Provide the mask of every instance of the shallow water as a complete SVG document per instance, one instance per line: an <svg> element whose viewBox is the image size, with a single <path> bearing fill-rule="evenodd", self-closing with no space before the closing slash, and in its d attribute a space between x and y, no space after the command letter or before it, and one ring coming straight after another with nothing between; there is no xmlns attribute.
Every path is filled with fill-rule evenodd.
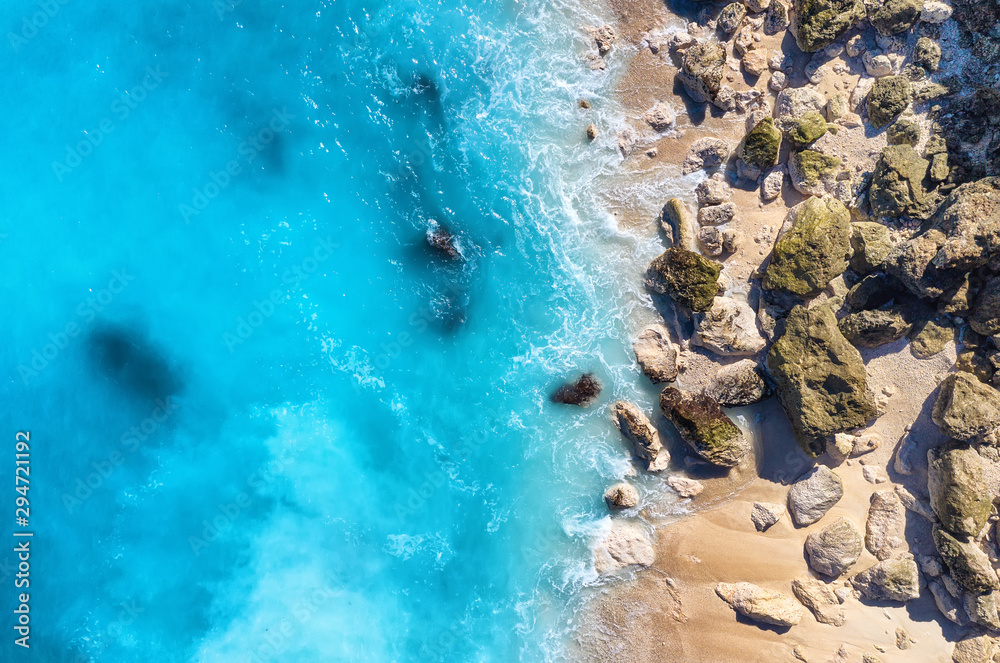
<svg viewBox="0 0 1000 663"><path fill-rule="evenodd" d="M638 272L661 247L618 231L593 191L618 154L586 146L578 98L592 99L598 117L613 115L615 68L598 75L580 64L587 40L578 27L601 21L574 4L506 2L472 6L416 0L379 7L358 2L242 2L60 3L34 33L23 23L41 10L37 1L9 0L0 11L8 28L8 92L0 102L10 129L1 180L5 366L3 427L12 451L0 466L0 482L12 486L14 431L30 429L32 440L32 655L44 661L556 661L581 587L593 580L588 546L607 521L600 493L629 463L605 407L641 385L627 352L636 323ZM592 369L606 384L601 401L587 410L550 405L546 396L561 380ZM423 235L432 218L455 232L466 260L454 264L429 251ZM0 603L8 616L16 598L5 568ZM18 656L7 626L0 651ZM651 409L655 395L647 389L636 397Z"/></svg>

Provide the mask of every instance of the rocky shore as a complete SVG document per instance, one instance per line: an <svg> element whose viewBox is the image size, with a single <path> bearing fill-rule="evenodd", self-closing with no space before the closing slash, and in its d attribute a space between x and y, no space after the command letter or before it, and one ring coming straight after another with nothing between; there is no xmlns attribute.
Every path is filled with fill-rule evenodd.
<svg viewBox="0 0 1000 663"><path fill-rule="evenodd" d="M661 390L658 413L618 400L609 415L638 471L664 475L663 488L688 501L694 514L670 523L653 518L626 476L604 494L613 526L595 548L595 568L605 579L587 605L588 618L575 638L577 659L590 660L888 662L899 661L1000 662L1000 528L996 502L1000 496L1000 179L1000 45L997 6L968 0L757 0L672 6L649 0L610 0L615 22L589 28L594 44L581 63L600 73L612 58L628 59L619 94L629 116L612 141L600 141L605 126L581 124L581 139L620 152L623 171L638 180L662 177L664 167L695 179L690 195L666 199L655 218L620 200L616 212L622 225L665 245L646 271L644 286L663 321L635 331L635 365ZM719 501L716 484L735 471L748 476L744 490ZM733 419L734 407L753 407L758 414L757 441Z"/></svg>

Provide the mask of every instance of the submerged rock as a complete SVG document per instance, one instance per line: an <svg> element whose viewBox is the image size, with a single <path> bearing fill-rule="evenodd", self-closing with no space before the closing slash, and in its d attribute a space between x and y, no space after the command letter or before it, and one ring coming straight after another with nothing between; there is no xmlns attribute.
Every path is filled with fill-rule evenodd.
<svg viewBox="0 0 1000 663"><path fill-rule="evenodd" d="M722 45L717 42L709 41L704 41L695 44L687 49L682 58L682 65L676 76L685 87L692 98L697 102L715 102L722 84L726 54Z"/></svg>
<svg viewBox="0 0 1000 663"><path fill-rule="evenodd" d="M758 330L756 324L756 314L745 302L731 298L716 296L711 307L707 312L694 314L695 332L691 340L693 344L704 347L720 355L753 355L764 349L766 342Z"/></svg>
<svg viewBox="0 0 1000 663"><path fill-rule="evenodd" d="M590 373L585 373L573 383L560 386L551 398L553 402L557 403L575 405L586 407L598 397L601 391L601 383Z"/></svg>
<svg viewBox="0 0 1000 663"><path fill-rule="evenodd" d="M901 556L896 558L885 560L851 578L851 583L862 599L873 601L880 601L884 600L906 602L919 597L919 573L916 564L913 559L907 556Z"/></svg>
<svg viewBox="0 0 1000 663"><path fill-rule="evenodd" d="M958 440L994 443L1000 422L1000 392L980 381L967 372L958 372L948 376L941 384L939 394L932 411L932 419L939 427L943 433Z"/></svg>
<svg viewBox="0 0 1000 663"><path fill-rule="evenodd" d="M800 602L812 612L818 622L838 627L846 624L846 614L832 588L824 582L812 578L804 580L797 579L792 582L793 592Z"/></svg>
<svg viewBox="0 0 1000 663"><path fill-rule="evenodd" d="M736 407L750 405L761 401L771 396L772 392L771 388L764 377L761 367L752 359L744 359L737 362L719 368L713 376L711 381L704 391L706 395L714 399L723 407Z"/></svg>
<svg viewBox="0 0 1000 663"><path fill-rule="evenodd" d="M772 118L765 117L748 133L743 142L740 153L740 158L745 162L761 170L765 170L775 165L778 157L781 140L781 131L775 127Z"/></svg>
<svg viewBox="0 0 1000 663"><path fill-rule="evenodd" d="M949 570L950 575L959 585L968 590L978 592L984 592L1000 588L1000 582L989 558L975 542L968 542L960 540L941 528L935 528L933 532L934 542L939 554Z"/></svg>
<svg viewBox="0 0 1000 663"><path fill-rule="evenodd" d="M677 303L694 311L706 311L711 307L718 288L717 280L721 271L721 265L711 261L696 253L677 247L668 249L650 264L645 282L646 286L654 292L668 296Z"/></svg>
<svg viewBox="0 0 1000 663"><path fill-rule="evenodd" d="M633 350L638 364L645 375L655 384L663 382L672 382L677 378L678 372L677 362L678 351L675 345L671 342L669 333L663 325L655 324L644 329L633 343Z"/></svg>
<svg viewBox="0 0 1000 663"><path fill-rule="evenodd" d="M717 595L726 602L737 612L753 621L780 626L792 626L798 624L801 620L803 612L802 606L794 599L784 594L770 590L745 582L739 583L719 583L715 590Z"/></svg>
<svg viewBox="0 0 1000 663"><path fill-rule="evenodd" d="M646 567L652 565L655 560L655 552L648 538L642 528L638 524L620 520L612 520L612 528L608 535L596 548L594 552L595 569L599 575L606 575L627 567L634 566Z"/></svg>
<svg viewBox="0 0 1000 663"><path fill-rule="evenodd" d="M605 501L609 509L614 510L618 510L632 508L638 505L639 501L639 494L635 487L628 483L622 482L609 487L604 494Z"/></svg>
<svg viewBox="0 0 1000 663"><path fill-rule="evenodd" d="M954 534L965 537L976 537L981 532L989 517L992 505L992 497L985 479L982 459L976 451L970 447L953 443L928 450L928 489L931 507L945 529Z"/></svg>
<svg viewBox="0 0 1000 663"><path fill-rule="evenodd" d="M821 519L843 496L843 489L840 477L825 466L820 465L815 467L794 483L789 490L788 499L789 510L795 523L799 527L810 525Z"/></svg>
<svg viewBox="0 0 1000 663"><path fill-rule="evenodd" d="M811 533L806 539L805 548L810 568L820 574L836 579L855 564L863 551L862 536L856 524L844 518L840 518L820 531Z"/></svg>
<svg viewBox="0 0 1000 663"><path fill-rule="evenodd" d="M707 396L682 391L673 387L666 387L660 395L660 410L674 424L682 438L697 455L710 463L723 467L734 467L750 453L750 444L742 432L714 400Z"/></svg>
<svg viewBox="0 0 1000 663"><path fill-rule="evenodd" d="M850 233L850 214L841 202L829 196L811 198L791 209L789 215L790 228L781 235L775 245L772 258L766 269L762 284L765 289L780 289L802 296L814 295L823 290L831 280L845 271L851 254Z"/></svg>
<svg viewBox="0 0 1000 663"><path fill-rule="evenodd" d="M849 314L839 322L839 327L844 336L854 345L859 347L874 348L900 339L907 335L912 329L912 324L908 322L899 306L887 309L871 310L865 310Z"/></svg>
<svg viewBox="0 0 1000 663"><path fill-rule="evenodd" d="M797 44L802 51L809 53L823 49L845 33L864 16L864 6L861 0L795 0L794 5L795 23L793 27L794 36Z"/></svg>
<svg viewBox="0 0 1000 663"><path fill-rule="evenodd" d="M868 549L879 561L889 559L894 554L895 550L904 544L904 530L906 522L905 511L901 501L893 490L882 490L874 493L871 498L866 527L865 544Z"/></svg>
<svg viewBox="0 0 1000 663"><path fill-rule="evenodd" d="M754 502L751 513L751 519L754 524L757 531L765 531L780 520L786 511L786 507L782 504L769 503L763 502Z"/></svg>
<svg viewBox="0 0 1000 663"><path fill-rule="evenodd" d="M836 433L864 426L877 414L874 396L869 388L864 364L859 353L839 331L835 315L828 307L822 306L810 309L797 305L788 315L784 334L775 342L767 356L767 366L776 384L778 398L791 422L800 446L810 455L817 456L825 451L826 438Z"/></svg>
<svg viewBox="0 0 1000 663"><path fill-rule="evenodd" d="M912 95L910 83L906 76L893 76L879 77L873 85L868 98L868 108L869 120L874 128L880 128L886 125L904 110L909 103Z"/></svg>
<svg viewBox="0 0 1000 663"><path fill-rule="evenodd" d="M625 439L629 441L632 447L634 455L646 462L648 472L658 472L667 468L670 460L669 454L663 446L658 433L649 420L636 405L625 401L617 401L613 408L613 417L616 425Z"/></svg>
<svg viewBox="0 0 1000 663"><path fill-rule="evenodd" d="M450 259L455 260L461 259L462 255L456 239L446 228L434 221L431 221L425 235L428 245L433 249L439 252Z"/></svg>

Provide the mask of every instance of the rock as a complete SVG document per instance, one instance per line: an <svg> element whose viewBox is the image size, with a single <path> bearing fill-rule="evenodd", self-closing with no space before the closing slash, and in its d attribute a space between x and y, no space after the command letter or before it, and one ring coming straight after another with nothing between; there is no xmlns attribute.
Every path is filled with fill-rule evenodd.
<svg viewBox="0 0 1000 663"><path fill-rule="evenodd" d="M638 364L645 375L655 384L663 382L672 382L677 378L678 372L677 364L678 352L676 347L670 340L669 333L663 325L655 324L644 329L633 343L632 347Z"/></svg>
<svg viewBox="0 0 1000 663"><path fill-rule="evenodd" d="M988 635L970 635L956 643L953 650L952 659L953 663L990 663L994 658L997 651L996 641Z"/></svg>
<svg viewBox="0 0 1000 663"><path fill-rule="evenodd" d="M646 462L648 472L658 472L664 470L669 465L670 457L660 440L658 433L649 420L635 405L626 401L617 401L614 406L613 411L614 422L625 438L631 444L634 455Z"/></svg>
<svg viewBox="0 0 1000 663"><path fill-rule="evenodd" d="M785 506L780 504L761 502L754 502L751 513L751 519L754 524L757 531L765 531L777 522L785 514L786 510Z"/></svg>
<svg viewBox="0 0 1000 663"><path fill-rule="evenodd" d="M976 537L984 527L990 514L992 504L991 493L985 479L982 459L975 450L967 446L951 443L928 450L928 489L931 507L945 529L954 534L965 537Z"/></svg>
<svg viewBox="0 0 1000 663"><path fill-rule="evenodd" d="M928 174L929 162L922 158L910 145L902 144L889 146L883 149L877 162L871 185L869 196L872 212L875 217L886 217L894 219L903 216L919 219L926 219L933 213L936 202L930 192Z"/></svg>
<svg viewBox="0 0 1000 663"><path fill-rule="evenodd" d="M597 28L594 33L594 38L600 55L604 55L608 53L617 37L616 32L612 26L608 25L604 25Z"/></svg>
<svg viewBox="0 0 1000 663"><path fill-rule="evenodd" d="M732 221L736 213L736 205L730 201L719 205L715 205L699 209L698 214L698 220L701 225L720 225Z"/></svg>
<svg viewBox="0 0 1000 663"><path fill-rule="evenodd" d="M737 251L742 240L742 235L739 231L732 229L724 229L722 232L722 244L724 253L733 253Z"/></svg>
<svg viewBox="0 0 1000 663"><path fill-rule="evenodd" d="M821 50L845 33L864 16L864 6L860 0L795 0L794 5L795 23L793 31L796 42L802 51L809 53Z"/></svg>
<svg viewBox="0 0 1000 663"><path fill-rule="evenodd" d="M771 75L768 85L769 89L779 92L785 89L787 85L787 78L786 74L780 71L774 71Z"/></svg>
<svg viewBox="0 0 1000 663"><path fill-rule="evenodd" d="M722 410L716 401L705 395L686 392L668 386L662 392L660 398L660 410L676 427L681 437L698 456L712 464L724 467L734 467L750 453L750 443L742 432Z"/></svg>
<svg viewBox="0 0 1000 663"><path fill-rule="evenodd" d="M895 550L904 544L904 531L906 522L905 509L895 492L891 490L883 490L875 492L872 496L866 525L865 546L879 561L888 559L893 556Z"/></svg>
<svg viewBox="0 0 1000 663"><path fill-rule="evenodd" d="M829 457L838 464L842 463L849 457L854 445L854 437L846 433L837 433L833 435L832 441L828 441L826 448L826 452Z"/></svg>
<svg viewBox="0 0 1000 663"><path fill-rule="evenodd" d="M711 307L718 289L718 279L722 266L686 249L674 247L668 249L651 263L648 269L645 284L650 290L669 297L677 303L694 311L706 311Z"/></svg>
<svg viewBox="0 0 1000 663"><path fill-rule="evenodd" d="M862 310L879 308L892 301L899 296L899 291L902 287L896 279L883 273L874 273L865 277L849 290L846 300L850 308L854 310Z"/></svg>
<svg viewBox="0 0 1000 663"><path fill-rule="evenodd" d="M955 597L950 594L940 580L933 580L928 583L928 588L938 609L946 618L955 623L960 625L964 625L968 624L968 620L961 602Z"/></svg>
<svg viewBox="0 0 1000 663"><path fill-rule="evenodd" d="M839 476L824 466L816 466L793 484L789 490L788 499L789 510L797 527L807 526L820 520L843 496L843 487Z"/></svg>
<svg viewBox="0 0 1000 663"><path fill-rule="evenodd" d="M913 643L914 645L916 641L912 639L905 629L897 628L895 631L896 648L900 650L908 650Z"/></svg>
<svg viewBox="0 0 1000 663"><path fill-rule="evenodd" d="M691 340L693 344L707 348L720 355L753 355L764 349L767 343L758 330L756 324L756 314L745 302L731 298L716 296L709 311L694 314L695 332Z"/></svg>
<svg viewBox="0 0 1000 663"><path fill-rule="evenodd" d="M726 53L722 45L716 42L707 41L697 43L686 50L682 58L682 65L676 76L685 87L694 101L699 102L714 102L722 85Z"/></svg>
<svg viewBox="0 0 1000 663"><path fill-rule="evenodd" d="M923 0L885 0L883 1L869 3L867 7L868 18L873 27L882 35L888 36L905 32L914 26L920 17Z"/></svg>
<svg viewBox="0 0 1000 663"><path fill-rule="evenodd" d="M721 139L710 137L695 140L689 148L682 169L684 175L700 169L708 170L719 166L727 159L730 153L730 146Z"/></svg>
<svg viewBox="0 0 1000 663"><path fill-rule="evenodd" d="M810 455L817 456L824 452L826 438L835 433L861 427L876 415L875 397L869 388L864 364L859 353L840 332L833 312L826 306L809 309L797 305L788 315L784 334L775 342L767 356L767 366L775 383L779 400L790 419L800 446Z"/></svg>
<svg viewBox="0 0 1000 663"><path fill-rule="evenodd" d="M803 611L801 605L792 598L784 594L763 588L746 582L732 584L728 583L719 583L715 590L717 595L731 606L736 612L753 621L785 627L794 626L801 621Z"/></svg>
<svg viewBox="0 0 1000 663"><path fill-rule="evenodd" d="M811 578L806 580L795 579L792 583L792 589L794 594L802 604L812 612L818 622L838 627L846 624L846 614L833 590L824 582Z"/></svg>
<svg viewBox="0 0 1000 663"><path fill-rule="evenodd" d="M849 57L856 57L865 52L867 48L861 35L854 35L845 43L845 49Z"/></svg>
<svg viewBox="0 0 1000 663"><path fill-rule="evenodd" d="M693 246L694 232L694 217L685 203L680 198L671 198L664 207L661 214L661 227L674 247L688 249Z"/></svg>
<svg viewBox="0 0 1000 663"><path fill-rule="evenodd" d="M911 557L901 556L885 560L851 578L851 584L863 599L873 601L894 601L905 602L919 597L919 573L916 564Z"/></svg>
<svg viewBox="0 0 1000 663"><path fill-rule="evenodd" d="M1000 277L993 277L986 281L981 289L972 309L969 319L969 326L975 331L986 336L1000 334Z"/></svg>
<svg viewBox="0 0 1000 663"><path fill-rule="evenodd" d="M755 186L759 180L762 172L757 166L751 165L739 158L736 162L737 179L741 182Z"/></svg>
<svg viewBox="0 0 1000 663"><path fill-rule="evenodd" d="M862 538L858 527L852 522L844 518L840 518L821 530L812 533L806 538L805 547L810 567L819 574L834 578L839 577L856 563L863 550Z"/></svg>
<svg viewBox="0 0 1000 663"><path fill-rule="evenodd" d="M866 481L872 484L884 483L886 479L882 474L880 470L877 466L865 465L862 469L863 476Z"/></svg>
<svg viewBox="0 0 1000 663"><path fill-rule="evenodd" d="M695 195L700 205L717 205L728 202L731 198L732 192L730 187L725 181L717 179L706 179L700 183L695 189Z"/></svg>
<svg viewBox="0 0 1000 663"><path fill-rule="evenodd" d="M902 116L890 125L886 132L887 140L890 145L901 145L905 144L914 147L918 142L920 138L920 125L913 116Z"/></svg>
<svg viewBox="0 0 1000 663"><path fill-rule="evenodd" d="M963 542L941 528L935 528L933 532L934 541L939 554L944 562L948 566L950 575L958 584L969 591L982 592L999 589L1000 583L988 557L975 542Z"/></svg>
<svg viewBox="0 0 1000 663"><path fill-rule="evenodd" d="M759 76L763 73L768 70L766 55L766 50L761 48L756 48L745 52L742 58L742 64L747 73L753 76Z"/></svg>
<svg viewBox="0 0 1000 663"><path fill-rule="evenodd" d="M749 11L753 13L759 13L768 9L771 3L771 0L744 0L744 3Z"/></svg>
<svg viewBox="0 0 1000 663"><path fill-rule="evenodd" d="M766 12L763 27L764 34L773 35L785 30L789 26L790 22L788 6L779 0L772 0Z"/></svg>
<svg viewBox="0 0 1000 663"><path fill-rule="evenodd" d="M740 24L746 16L746 6L741 2L734 2L725 6L719 16L718 21L718 26L726 35L730 35L736 31Z"/></svg>
<svg viewBox="0 0 1000 663"><path fill-rule="evenodd" d="M915 497L902 486L897 484L895 487L895 492L906 509L920 516L933 523L937 520L936 516L928 503Z"/></svg>
<svg viewBox="0 0 1000 663"><path fill-rule="evenodd" d="M682 497L687 498L693 498L702 492L704 488L703 484L699 481L675 475L668 478L667 482L670 487Z"/></svg>
<svg viewBox="0 0 1000 663"><path fill-rule="evenodd" d="M918 358L924 359L929 358L943 351L949 342L954 341L955 331L945 320L924 320L917 323L910 335L911 341L911 353Z"/></svg>
<svg viewBox="0 0 1000 663"><path fill-rule="evenodd" d="M800 148L808 146L817 140L825 134L827 130L827 124L822 114L816 111L810 111L805 113L795 121L795 123L789 131L789 136L794 143Z"/></svg>
<svg viewBox="0 0 1000 663"><path fill-rule="evenodd" d="M762 170L772 167L777 161L781 139L781 132L775 127L771 118L764 118L746 136L741 148L740 157L745 162Z"/></svg>
<svg viewBox="0 0 1000 663"><path fill-rule="evenodd" d="M950 174L950 168L948 164L948 155L945 153L931 155L930 167L928 173L931 180L938 182L942 182L948 178Z"/></svg>
<svg viewBox="0 0 1000 663"><path fill-rule="evenodd" d="M868 104L869 120L874 128L880 128L886 125L904 110L910 102L911 92L909 80L902 76L884 76L876 80L868 97Z"/></svg>
<svg viewBox="0 0 1000 663"><path fill-rule="evenodd" d="M662 101L657 103L644 114L644 120L652 129L658 132L664 132L673 128L676 118L673 110L669 105Z"/></svg>
<svg viewBox="0 0 1000 663"><path fill-rule="evenodd" d="M821 113L825 107L827 102L825 97L817 91L807 88L788 88L779 93L776 100L775 111L779 127L784 130L789 130L795 127L799 119L812 112Z"/></svg>
<svg viewBox="0 0 1000 663"><path fill-rule="evenodd" d="M588 139L592 141L596 139L598 135L598 130L595 124L591 123L587 128L586 133Z"/></svg>
<svg viewBox="0 0 1000 663"><path fill-rule="evenodd" d="M630 484L622 482L609 487L604 494L605 501L609 509L614 510L618 510L636 507L639 502L639 494L635 487Z"/></svg>
<svg viewBox="0 0 1000 663"><path fill-rule="evenodd" d="M939 394L932 411L932 419L939 427L944 434L959 440L992 443L995 439L997 428L1000 424L1000 392L978 380L967 372L959 372L948 376L941 384Z"/></svg>
<svg viewBox="0 0 1000 663"><path fill-rule="evenodd" d="M762 283L764 288L772 290L780 289L802 296L814 295L826 288L830 281L845 271L851 254L850 232L850 214L841 202L829 196L811 198L790 209L786 225L791 227L782 234L776 242L771 260L766 269Z"/></svg>
<svg viewBox="0 0 1000 663"><path fill-rule="evenodd" d="M764 178L761 188L761 194L764 201L771 201L778 197L781 193L783 183L786 170L782 167L777 167L770 170Z"/></svg>
<svg viewBox="0 0 1000 663"><path fill-rule="evenodd" d="M921 12L921 20L933 24L938 24L946 21L952 16L952 7L946 3L939 0L925 0Z"/></svg>
<svg viewBox="0 0 1000 663"><path fill-rule="evenodd" d="M877 433L864 433L853 438L853 446L850 453L850 457L856 457L870 453L880 447L882 443L882 436Z"/></svg>
<svg viewBox="0 0 1000 663"><path fill-rule="evenodd" d="M929 37L920 37L915 46L913 58L916 63L920 65L929 72L937 71L942 55L941 47Z"/></svg>
<svg viewBox="0 0 1000 663"><path fill-rule="evenodd" d="M873 348L896 341L905 336L911 331L912 326L903 315L899 306L887 309L865 310L849 314L839 322L839 328L847 340L857 347Z"/></svg>
<svg viewBox="0 0 1000 663"><path fill-rule="evenodd" d="M801 193L808 195L819 196L836 191L837 183L836 178L841 169L841 160L836 157L828 156L814 150L802 150L791 155L788 162L788 171L793 187Z"/></svg>
<svg viewBox="0 0 1000 663"><path fill-rule="evenodd" d="M826 119L831 122L847 116L849 112L847 97L842 93L835 93L828 99L826 107Z"/></svg>
<svg viewBox="0 0 1000 663"><path fill-rule="evenodd" d="M760 367L753 359L744 359L732 364L722 367L715 372L709 385L705 388L704 393L715 400L723 407L736 407L750 405L761 401L767 398L772 394L772 390L764 378Z"/></svg>
<svg viewBox="0 0 1000 663"><path fill-rule="evenodd" d="M723 241L722 234L719 229L713 226L706 226L699 229L696 238L699 246L704 254L710 256L720 256L723 252Z"/></svg>
<svg viewBox="0 0 1000 663"><path fill-rule="evenodd" d="M879 223L859 221L851 224L851 245L853 252L850 262L851 268L864 276L882 268L894 248L887 227Z"/></svg>
<svg viewBox="0 0 1000 663"><path fill-rule="evenodd" d="M893 64L889 57L876 51L868 51L862 57L862 61L869 76L877 79L892 74L893 70Z"/></svg>
<svg viewBox="0 0 1000 663"><path fill-rule="evenodd" d="M601 389L601 383L590 373L585 373L573 383L560 386L552 395L551 400L556 403L582 406L587 407L599 396Z"/></svg>
<svg viewBox="0 0 1000 663"><path fill-rule="evenodd" d="M432 220L426 232L426 241L430 247L452 260L460 260L462 255L456 239L447 228Z"/></svg>
<svg viewBox="0 0 1000 663"><path fill-rule="evenodd" d="M620 569L632 566L649 567L655 560L655 552L645 533L638 524L620 520L612 520L611 530L607 536L595 549L595 569L599 575L607 575Z"/></svg>
<svg viewBox="0 0 1000 663"><path fill-rule="evenodd" d="M986 627L992 631L1000 630L1000 619L997 612L996 593L992 592L983 594L969 592L965 594L964 608L970 620L975 623Z"/></svg>

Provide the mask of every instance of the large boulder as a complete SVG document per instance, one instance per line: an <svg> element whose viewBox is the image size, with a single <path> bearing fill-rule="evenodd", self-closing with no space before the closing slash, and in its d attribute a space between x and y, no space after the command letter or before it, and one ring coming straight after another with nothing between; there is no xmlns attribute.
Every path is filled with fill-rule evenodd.
<svg viewBox="0 0 1000 663"><path fill-rule="evenodd" d="M811 198L790 209L785 226L774 247L771 260L765 271L762 286L767 289L780 289L802 296L814 295L823 290L831 280L846 271L851 253L850 232L850 213L840 201L828 196L820 198Z"/></svg>
<svg viewBox="0 0 1000 663"><path fill-rule="evenodd" d="M1000 178L990 177L960 185L948 196L937 211L931 229L899 245L888 263L891 271L918 296L936 298L959 286L971 271L983 266L1000 269Z"/></svg>
<svg viewBox="0 0 1000 663"><path fill-rule="evenodd" d="M768 354L766 364L775 383L779 400L790 419L798 442L807 453L816 457L825 451L827 437L839 432L861 427L876 416L875 398L868 385L864 363L857 349L849 343L838 328L836 317L829 307L821 306L811 309L796 305L787 317L784 334L775 342Z"/></svg>
<svg viewBox="0 0 1000 663"><path fill-rule="evenodd" d="M962 541L941 528L934 528L933 538L939 554L948 568L952 579L968 591L981 592L1000 589L1000 582L988 556L974 541Z"/></svg>
<svg viewBox="0 0 1000 663"><path fill-rule="evenodd" d="M635 566L640 567L650 566L655 560L655 552L648 538L640 525L622 520L613 520L611 529L603 541L598 544L594 551L595 570L602 575L610 574L623 568Z"/></svg>
<svg viewBox="0 0 1000 663"><path fill-rule="evenodd" d="M757 123L754 127L746 136L740 149L740 159L749 164L761 170L765 170L775 165L779 152L781 140L781 131L776 127L770 117L765 117Z"/></svg>
<svg viewBox="0 0 1000 663"><path fill-rule="evenodd" d="M821 530L812 533L806 538L805 549L810 567L819 574L833 578L837 578L855 564L863 551L862 537L859 528L851 521L844 518L840 518Z"/></svg>
<svg viewBox="0 0 1000 663"><path fill-rule="evenodd" d="M916 564L913 559L907 556L902 556L885 560L851 578L851 584L863 599L873 601L894 601L905 602L919 597L919 572Z"/></svg>
<svg viewBox="0 0 1000 663"><path fill-rule="evenodd" d="M653 383L672 382L677 378L678 372L677 362L678 356L678 350L670 339L669 332L663 325L654 324L642 330L634 342L632 347L638 364L643 372Z"/></svg>
<svg viewBox="0 0 1000 663"><path fill-rule="evenodd" d="M761 368L753 359L744 359L717 369L709 384L704 388L704 393L715 400L723 407L736 407L750 405L761 401L771 396L772 392L771 388L764 376Z"/></svg>
<svg viewBox="0 0 1000 663"><path fill-rule="evenodd" d="M639 495L637 489L629 483L621 482L608 488L604 494L605 501L609 509L614 510L619 510L632 508L638 505L639 501Z"/></svg>
<svg viewBox="0 0 1000 663"><path fill-rule="evenodd" d="M871 498L866 527L865 544L867 549L879 560L884 560L892 557L896 549L903 545L906 519L905 508L894 490L881 490L874 493Z"/></svg>
<svg viewBox="0 0 1000 663"><path fill-rule="evenodd" d="M906 108L912 97L911 87L908 79L904 76L891 75L878 78L873 85L868 97L868 110L869 120L874 128L880 128L888 124Z"/></svg>
<svg viewBox="0 0 1000 663"><path fill-rule="evenodd" d="M691 144L682 167L682 173L686 175L700 169L710 170L723 164L729 156L731 151L730 145L724 140L713 137L705 137L696 140Z"/></svg>
<svg viewBox="0 0 1000 663"><path fill-rule="evenodd" d="M943 433L955 439L973 442L994 442L1000 422L1000 392L980 381L970 373L962 371L949 375L941 384L939 394L932 411L932 419L939 427Z"/></svg>
<svg viewBox="0 0 1000 663"><path fill-rule="evenodd" d="M797 44L801 50L810 53L823 49L845 33L864 16L864 6L861 0L795 0L793 32Z"/></svg>
<svg viewBox="0 0 1000 663"><path fill-rule="evenodd" d="M896 306L885 309L871 310L865 310L849 314L839 322L839 327L844 336L854 345L859 347L874 348L897 340L905 336L912 330L913 326L905 317L900 307Z"/></svg>
<svg viewBox="0 0 1000 663"><path fill-rule="evenodd" d="M822 465L814 468L793 484L789 490L788 499L788 506L795 524L800 527L806 526L814 523L821 519L843 496L843 487L840 477L828 468Z"/></svg>
<svg viewBox="0 0 1000 663"><path fill-rule="evenodd" d="M669 297L677 303L694 311L706 311L711 307L718 290L718 279L722 266L692 251L677 247L673 247L668 249L651 263L648 269L645 284L650 290Z"/></svg>
<svg viewBox="0 0 1000 663"><path fill-rule="evenodd" d="M694 314L695 330L691 340L692 344L704 347L720 355L753 355L764 349L766 342L756 326L756 314L747 303L733 298L716 296L709 311Z"/></svg>
<svg viewBox="0 0 1000 663"><path fill-rule="evenodd" d="M969 317L969 325L975 331L985 336L991 336L1000 334L1000 276L988 279L981 289L976 299Z"/></svg>
<svg viewBox="0 0 1000 663"><path fill-rule="evenodd" d="M791 155L788 161L788 173L793 186L798 191L806 195L821 196L827 193L834 193L837 186L837 176L841 169L841 160L833 156L829 156L813 150L804 149Z"/></svg>
<svg viewBox="0 0 1000 663"><path fill-rule="evenodd" d="M932 194L928 170L930 162L923 158L909 145L889 145L884 148L876 164L869 193L869 199L873 214L877 217L887 217L895 219L901 216L906 216L918 219L926 219L933 213L938 199Z"/></svg>
<svg viewBox="0 0 1000 663"><path fill-rule="evenodd" d="M853 253L850 262L850 267L860 274L867 275L881 268L892 252L893 246L888 228L880 223L859 221L851 224L851 242Z"/></svg>
<svg viewBox="0 0 1000 663"><path fill-rule="evenodd" d="M719 583L716 588L716 594L737 612L752 621L786 627L794 626L800 622L803 615L802 606L792 597L745 582L738 583Z"/></svg>
<svg viewBox="0 0 1000 663"><path fill-rule="evenodd" d="M923 0L881 0L868 4L867 11L868 18L873 27L881 34L887 36L898 34L906 31L915 25L920 16L923 5Z"/></svg>
<svg viewBox="0 0 1000 663"><path fill-rule="evenodd" d="M680 70L677 73L677 77L685 87L692 98L697 102L711 102L715 100L719 92L723 79L726 56L724 47L716 41L703 41L690 46L684 53Z"/></svg>
<svg viewBox="0 0 1000 663"><path fill-rule="evenodd" d="M647 470L651 472L658 472L666 469L669 464L670 458L669 454L663 446L658 433L649 420L638 407L628 401L617 401L613 408L613 415L614 421L624 437L629 441L633 449L633 453L647 464Z"/></svg>
<svg viewBox="0 0 1000 663"><path fill-rule="evenodd" d="M838 627L843 625L846 621L846 614L832 588L826 582L811 578L805 580L797 579L792 582L793 593L800 602L813 613L818 622Z"/></svg>
<svg viewBox="0 0 1000 663"><path fill-rule="evenodd" d="M676 197L670 199L664 206L661 213L661 227L671 246L690 250L694 243L694 216L684 201Z"/></svg>
<svg viewBox="0 0 1000 663"><path fill-rule="evenodd" d="M660 410L676 427L680 435L696 454L708 462L723 467L734 467L750 453L750 443L740 429L722 410L718 403L708 396L682 391L673 387L666 387L660 395Z"/></svg>
<svg viewBox="0 0 1000 663"><path fill-rule="evenodd" d="M789 137L797 147L802 148L811 144L820 138L827 132L828 126L825 119L821 113L817 111L808 111L794 121L794 124L789 128L788 133Z"/></svg>
<svg viewBox="0 0 1000 663"><path fill-rule="evenodd" d="M984 527L991 512L992 496L985 478L982 458L974 449L965 445L951 443L928 450L928 489L931 507L941 522L942 527L954 534L965 537L976 537Z"/></svg>

